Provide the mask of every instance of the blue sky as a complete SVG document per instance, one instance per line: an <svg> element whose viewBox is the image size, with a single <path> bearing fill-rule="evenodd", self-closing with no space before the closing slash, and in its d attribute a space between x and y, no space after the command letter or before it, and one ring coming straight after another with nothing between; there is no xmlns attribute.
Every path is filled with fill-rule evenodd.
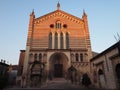
<svg viewBox="0 0 120 90"><path fill-rule="evenodd" d="M53 11L57 9L56 6L57 2L59 1L61 5L61 10L76 16L80 18L82 17L83 9L85 10L88 16L88 20L90 33L91 42L92 50L97 52L101 52L109 47L115 43L116 43L116 41L114 37L114 34L118 39L117 33L119 33L120 35L120 0L70 0L72 1L68 0L0 0L0 59L2 59L8 61L9 64L18 64L19 59L19 55L20 51L21 50L26 48L26 44L28 28L29 20L29 16L33 9L34 9L36 18L46 14Z"/></svg>

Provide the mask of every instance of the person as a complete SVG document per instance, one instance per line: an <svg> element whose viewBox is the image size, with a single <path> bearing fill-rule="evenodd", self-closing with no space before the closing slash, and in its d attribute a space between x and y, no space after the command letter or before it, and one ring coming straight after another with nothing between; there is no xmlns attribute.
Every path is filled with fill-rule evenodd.
<svg viewBox="0 0 120 90"><path fill-rule="evenodd" d="M82 81L83 77L81 75L79 85L83 84L82 83Z"/></svg>
<svg viewBox="0 0 120 90"><path fill-rule="evenodd" d="M73 84L73 76L71 75L70 79L72 84Z"/></svg>

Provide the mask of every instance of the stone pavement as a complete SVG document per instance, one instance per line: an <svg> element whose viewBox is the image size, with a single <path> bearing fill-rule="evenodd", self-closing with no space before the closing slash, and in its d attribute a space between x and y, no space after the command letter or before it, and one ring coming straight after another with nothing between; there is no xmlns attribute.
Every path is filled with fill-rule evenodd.
<svg viewBox="0 0 120 90"><path fill-rule="evenodd" d="M63 78L56 78L51 81L48 81L47 83L42 86L41 85L41 89L69 89L72 88L70 89L74 88L72 89L78 88L79 85L77 85L71 84L71 82L66 80Z"/></svg>
<svg viewBox="0 0 120 90"><path fill-rule="evenodd" d="M63 78L56 78L51 81L49 81L41 86L41 88L17 88L13 87L15 88L9 88L4 90L24 90L22 89L27 90L102 90L104 89L99 89L91 87L89 88L84 87L78 84L73 84L69 81L68 81Z"/></svg>
<svg viewBox="0 0 120 90"><path fill-rule="evenodd" d="M48 81L47 83L42 86L41 85L41 89L54 89L59 90L57 89L64 90L101 90L93 87L87 88L81 85L80 86L78 82L77 84L72 84L71 81L66 80L63 78L56 78L51 81ZM103 90L103 89L102 88L102 90Z"/></svg>

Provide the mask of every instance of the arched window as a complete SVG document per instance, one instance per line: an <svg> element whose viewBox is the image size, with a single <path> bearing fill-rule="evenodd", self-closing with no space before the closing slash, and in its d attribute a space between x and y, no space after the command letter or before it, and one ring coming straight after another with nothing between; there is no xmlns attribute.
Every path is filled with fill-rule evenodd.
<svg viewBox="0 0 120 90"><path fill-rule="evenodd" d="M34 55L34 59L36 62L37 58L37 54Z"/></svg>
<svg viewBox="0 0 120 90"><path fill-rule="evenodd" d="M106 82L104 72L102 69L99 69L98 72L98 78L99 84L101 87L105 87Z"/></svg>
<svg viewBox="0 0 120 90"><path fill-rule="evenodd" d="M104 74L102 69L99 69L98 71L98 75L103 75Z"/></svg>
<svg viewBox="0 0 120 90"><path fill-rule="evenodd" d="M34 61L33 54L31 52L29 55L29 63L33 62Z"/></svg>
<svg viewBox="0 0 120 90"><path fill-rule="evenodd" d="M76 57L76 61L79 61L78 56L78 54L76 54L75 57Z"/></svg>
<svg viewBox="0 0 120 90"><path fill-rule="evenodd" d="M60 48L63 49L63 33L61 31L60 38Z"/></svg>
<svg viewBox="0 0 120 90"><path fill-rule="evenodd" d="M49 49L52 49L52 33L50 31L49 38Z"/></svg>
<svg viewBox="0 0 120 90"><path fill-rule="evenodd" d="M58 35L56 31L55 36L55 49L58 49Z"/></svg>
<svg viewBox="0 0 120 90"><path fill-rule="evenodd" d="M74 59L74 54L71 54L71 60L73 63Z"/></svg>
<svg viewBox="0 0 120 90"><path fill-rule="evenodd" d="M80 54L80 60L82 63L83 59L83 54Z"/></svg>
<svg viewBox="0 0 120 90"><path fill-rule="evenodd" d="M84 60L88 61L88 54L86 52L84 55Z"/></svg>
<svg viewBox="0 0 120 90"><path fill-rule="evenodd" d="M43 57L43 62L46 62L47 60L47 54L44 54Z"/></svg>
<svg viewBox="0 0 120 90"><path fill-rule="evenodd" d="M40 52L39 56L39 60L41 63L42 59L42 54Z"/></svg>
<svg viewBox="0 0 120 90"><path fill-rule="evenodd" d="M57 21L56 23L56 27L57 29L61 29L61 25L60 21Z"/></svg>
<svg viewBox="0 0 120 90"><path fill-rule="evenodd" d="M120 64L117 64L115 69L116 71L116 75L118 80L120 80Z"/></svg>
<svg viewBox="0 0 120 90"><path fill-rule="evenodd" d="M70 34L66 33L66 49L69 49L69 35Z"/></svg>

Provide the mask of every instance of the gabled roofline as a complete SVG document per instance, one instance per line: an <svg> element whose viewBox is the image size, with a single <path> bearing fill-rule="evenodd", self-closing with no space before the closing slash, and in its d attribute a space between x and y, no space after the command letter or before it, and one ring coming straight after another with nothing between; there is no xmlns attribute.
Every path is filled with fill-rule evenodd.
<svg viewBox="0 0 120 90"><path fill-rule="evenodd" d="M82 18L77 17L68 13L64 12L66 11L59 10L55 10L55 11L48 13L37 18L35 18L35 20L43 18L51 14L58 12L60 12L72 17L77 19L81 21L83 21Z"/></svg>
<svg viewBox="0 0 120 90"><path fill-rule="evenodd" d="M119 42L116 43L107 49L102 52L91 59L90 58L90 62L93 61L103 55L104 55L114 49L119 47Z"/></svg>

